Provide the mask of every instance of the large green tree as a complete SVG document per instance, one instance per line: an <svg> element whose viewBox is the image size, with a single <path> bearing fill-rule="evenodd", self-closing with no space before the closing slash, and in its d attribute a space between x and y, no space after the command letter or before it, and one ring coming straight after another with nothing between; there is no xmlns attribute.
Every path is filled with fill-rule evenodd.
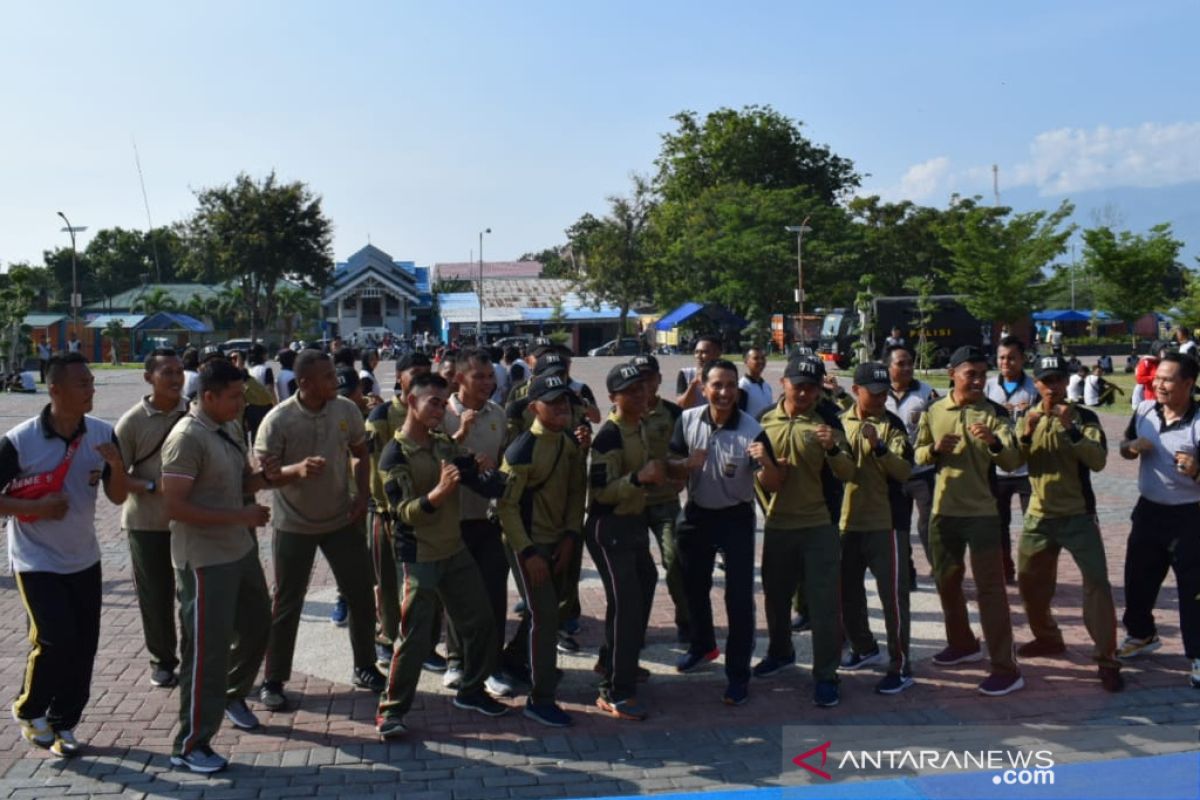
<svg viewBox="0 0 1200 800"><path fill-rule="evenodd" d="M34 307L40 281L37 270L25 264L11 264L6 272L0 273L0 366L4 372L20 368L26 353L30 352L29 331L23 319Z"/></svg>
<svg viewBox="0 0 1200 800"><path fill-rule="evenodd" d="M950 254L938 236L939 225L943 225L945 214L939 209L917 205L909 201L890 203L882 201L878 196L853 198L846 207L861 231L860 257L863 271L873 277L872 288L878 296L904 295L910 293L909 282L915 278L930 277L933 294L947 293L949 287L945 275L951 271Z"/></svg>
<svg viewBox="0 0 1200 800"><path fill-rule="evenodd" d="M197 191L198 209L181 227L186 247L183 269L192 275L227 280L241 290L252 338L274 311L280 279L287 278L314 292L332 279L332 226L321 210L321 197L314 195L303 182L282 183L273 172L260 181L240 173L232 184Z"/></svg>
<svg viewBox="0 0 1200 800"><path fill-rule="evenodd" d="M579 265L576 280L582 294L598 305L602 302L611 303L620 309L619 332L623 334L630 309L652 297L654 284L648 253L648 227L653 201L649 184L643 177L635 176L630 196L609 196L609 212L600 220L588 214L567 231L572 254Z"/></svg>
<svg viewBox="0 0 1200 800"><path fill-rule="evenodd" d="M1075 209L1066 200L1054 211L1039 211L1014 214L1010 208L980 205L977 199L956 198L938 229L941 242L950 254L950 266L945 275L952 291L965 296L964 304L978 319L1014 323L1025 318L1035 307L1043 290L1044 271L1065 249L1075 226L1065 223Z"/></svg>
<svg viewBox="0 0 1200 800"><path fill-rule="evenodd" d="M85 303L91 303L147 283L178 281L178 264L183 252L183 245L178 233L170 227L160 227L147 232L114 227L98 230L85 247L77 252L76 277ZM45 263L64 287L70 287L72 275L71 247L60 247L44 252Z"/></svg>
<svg viewBox="0 0 1200 800"><path fill-rule="evenodd" d="M1176 267L1176 261L1183 246L1182 242L1174 238L1169 223L1154 225L1146 235L1123 231L1118 233L1105 226L1083 231L1083 259L1087 269L1095 279L1095 296L1099 306L1130 324L1147 313L1161 308L1167 301L1167 283Z"/></svg>

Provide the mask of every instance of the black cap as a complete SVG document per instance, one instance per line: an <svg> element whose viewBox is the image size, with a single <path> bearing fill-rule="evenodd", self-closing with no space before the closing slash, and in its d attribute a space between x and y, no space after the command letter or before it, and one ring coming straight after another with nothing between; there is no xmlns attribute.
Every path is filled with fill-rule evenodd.
<svg viewBox="0 0 1200 800"><path fill-rule="evenodd" d="M537 357L533 372L534 375L551 374L561 374L566 371L567 366L561 354L556 351L547 351Z"/></svg>
<svg viewBox="0 0 1200 800"><path fill-rule="evenodd" d="M964 345L955 350L951 356L949 362L949 367L954 368L964 363L977 363L981 362L986 364L988 360L987 356L981 348L974 346Z"/></svg>
<svg viewBox="0 0 1200 800"><path fill-rule="evenodd" d="M1037 358L1035 362L1033 371L1035 378L1039 379L1051 375L1059 375L1064 377L1070 374L1072 371L1069 364L1066 359L1058 355L1050 355Z"/></svg>
<svg viewBox="0 0 1200 800"><path fill-rule="evenodd" d="M540 400L545 401L551 401L570 391L569 385L558 373L538 375L532 380L528 394L528 398L531 402Z"/></svg>
<svg viewBox="0 0 1200 800"><path fill-rule="evenodd" d="M633 357L629 363L635 366L645 374L660 374L660 366L655 356L647 354Z"/></svg>
<svg viewBox="0 0 1200 800"><path fill-rule="evenodd" d="M414 367L432 367L432 363L428 356L419 352L413 351L404 354L396 361L395 372L399 373Z"/></svg>
<svg viewBox="0 0 1200 800"><path fill-rule="evenodd" d="M558 346L550 339L546 337L537 337L532 342L532 349L528 352L536 358L546 353L554 352L558 352Z"/></svg>
<svg viewBox="0 0 1200 800"><path fill-rule="evenodd" d="M825 376L825 367L821 360L809 357L792 358L788 363L783 376L795 385L806 384L821 384Z"/></svg>
<svg viewBox="0 0 1200 800"><path fill-rule="evenodd" d="M336 370L336 374L338 383L338 391L341 396L348 397L352 395L359 384L359 377L353 368L347 367L341 367Z"/></svg>
<svg viewBox="0 0 1200 800"><path fill-rule="evenodd" d="M606 380L607 391L612 394L624 391L634 386L644 379L645 375L639 367L632 363L624 363L613 367L608 374Z"/></svg>
<svg viewBox="0 0 1200 800"><path fill-rule="evenodd" d="M890 388L890 380L887 368L880 362L866 362L857 366L854 373L853 384L862 387L873 393L877 394L886 391Z"/></svg>

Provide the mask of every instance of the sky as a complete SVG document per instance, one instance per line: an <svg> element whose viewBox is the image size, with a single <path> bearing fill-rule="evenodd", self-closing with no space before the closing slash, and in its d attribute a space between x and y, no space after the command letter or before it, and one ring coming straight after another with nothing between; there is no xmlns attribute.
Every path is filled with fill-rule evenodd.
<svg viewBox="0 0 1200 800"><path fill-rule="evenodd" d="M369 241L397 258L426 264L475 258L482 229L486 260L506 260L564 242L563 230L585 212L603 213L608 195L628 191L631 172L649 173L673 113L760 104L802 122L804 134L854 162L865 178L861 193L943 207L952 193L992 197L992 164L998 165L1001 201L1020 210L1052 207L1070 197L1084 226L1102 218L1135 230L1170 221L1190 254L1200 252L1200 3L1187 1L950 3L684 2L323 2L5 2L0 23L0 264L40 260L43 250L68 243L57 210L91 234L104 227L147 228L147 217L133 152L136 140L153 224L185 219L195 208L195 191L231 182L239 172L306 182L334 224L334 257L341 261Z"/></svg>

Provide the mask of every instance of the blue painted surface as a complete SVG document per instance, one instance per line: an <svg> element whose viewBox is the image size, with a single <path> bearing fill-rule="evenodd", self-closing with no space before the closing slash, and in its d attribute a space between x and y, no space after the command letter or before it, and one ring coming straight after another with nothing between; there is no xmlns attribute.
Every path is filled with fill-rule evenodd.
<svg viewBox="0 0 1200 800"><path fill-rule="evenodd" d="M1200 796L1200 753L1186 753L1060 765L1053 769L1054 785L1007 785L993 782L998 773L977 772L750 790L662 794L653 796L658 800L853 800L859 798L894 798L899 800L1019 800L1043 798L1047 800L1197 800Z"/></svg>

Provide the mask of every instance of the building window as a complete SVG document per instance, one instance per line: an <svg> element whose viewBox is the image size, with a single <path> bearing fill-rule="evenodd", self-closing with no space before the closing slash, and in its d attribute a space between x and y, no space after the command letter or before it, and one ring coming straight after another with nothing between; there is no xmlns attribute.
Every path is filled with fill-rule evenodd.
<svg viewBox="0 0 1200 800"><path fill-rule="evenodd" d="M400 299L393 295L387 295L386 300L386 312L389 314L400 314Z"/></svg>
<svg viewBox="0 0 1200 800"><path fill-rule="evenodd" d="M357 298L354 296L348 296L343 299L342 306L344 312L357 313Z"/></svg>

